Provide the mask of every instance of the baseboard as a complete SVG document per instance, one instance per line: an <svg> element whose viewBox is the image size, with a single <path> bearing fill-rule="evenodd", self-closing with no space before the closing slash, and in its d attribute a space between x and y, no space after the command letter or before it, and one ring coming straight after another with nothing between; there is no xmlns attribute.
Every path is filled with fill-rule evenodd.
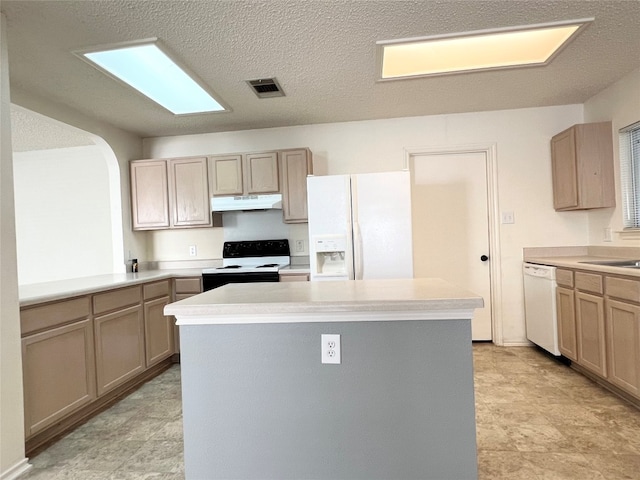
<svg viewBox="0 0 640 480"><path fill-rule="evenodd" d="M0 480L13 480L18 478L32 468L32 465L28 463L28 459L26 457L5 471L0 474Z"/></svg>
<svg viewBox="0 0 640 480"><path fill-rule="evenodd" d="M500 346L509 347L532 347L535 345L530 342L526 340L522 341L517 341L505 342Z"/></svg>

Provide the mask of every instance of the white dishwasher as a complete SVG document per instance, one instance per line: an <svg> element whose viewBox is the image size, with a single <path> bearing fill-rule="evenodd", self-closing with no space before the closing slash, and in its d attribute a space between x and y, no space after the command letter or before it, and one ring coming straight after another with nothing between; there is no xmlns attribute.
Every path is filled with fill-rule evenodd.
<svg viewBox="0 0 640 480"><path fill-rule="evenodd" d="M526 335L528 340L559 357L557 323L556 300L556 267L527 263L523 263L523 275L525 306Z"/></svg>

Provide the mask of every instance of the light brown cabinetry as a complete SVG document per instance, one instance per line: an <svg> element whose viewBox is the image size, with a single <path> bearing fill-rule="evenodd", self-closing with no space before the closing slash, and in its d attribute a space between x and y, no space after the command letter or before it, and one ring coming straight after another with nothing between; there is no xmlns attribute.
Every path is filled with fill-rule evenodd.
<svg viewBox="0 0 640 480"><path fill-rule="evenodd" d="M589 209L615 206L615 193L614 180L612 122L578 124L554 136L551 140L551 147L553 182L554 208L559 211Z"/></svg>
<svg viewBox="0 0 640 480"><path fill-rule="evenodd" d="M215 224L210 210L208 178L208 161L205 157L153 160L138 160L130 162L132 215L134 230L146 230L176 228L206 227Z"/></svg>
<svg viewBox="0 0 640 480"><path fill-rule="evenodd" d="M576 331L575 304L575 295L573 289L565 288L559 286L556 291L557 318L558 320L558 333L559 349L561 354L574 361L578 359Z"/></svg>
<svg viewBox="0 0 640 480"><path fill-rule="evenodd" d="M558 286L556 292L558 320L559 347L562 354L601 379L602 383L612 388L616 387L621 391L640 399L640 279L565 269L556 269L556 279Z"/></svg>
<svg viewBox="0 0 640 480"><path fill-rule="evenodd" d="M278 161L278 152L238 154L214 156L209 157L209 168L210 176L209 181L213 196L248 195L278 193L280 189Z"/></svg>
<svg viewBox="0 0 640 480"><path fill-rule="evenodd" d="M168 159L169 175L169 197L172 208L171 226L175 228L184 227L203 227L212 225L212 218L209 198L207 160L206 156L194 158Z"/></svg>
<svg viewBox="0 0 640 480"><path fill-rule="evenodd" d="M242 154L235 154L233 155L227 155L210 157L209 162L210 187L212 196L226 196L243 195Z"/></svg>
<svg viewBox="0 0 640 480"><path fill-rule="evenodd" d="M607 377L606 366L605 333L604 310L604 301L603 297L581 292L576 292L575 296L576 304L577 333L578 345L578 363L603 377Z"/></svg>
<svg viewBox="0 0 640 480"><path fill-rule="evenodd" d="M89 297L85 297L24 309L21 316L22 332L22 350L24 393L25 431L27 437L36 434L93 401L96 397L93 329L90 314Z"/></svg>
<svg viewBox="0 0 640 480"><path fill-rule="evenodd" d="M280 282L290 282L309 281L309 274L307 273L299 273L295 274L280 274L279 279Z"/></svg>
<svg viewBox="0 0 640 480"><path fill-rule="evenodd" d="M307 175L313 174L311 152L307 149L296 149L294 150L287 150L279 152L282 175L283 215L284 223L306 223L308 219L307 192Z"/></svg>
<svg viewBox="0 0 640 480"><path fill-rule="evenodd" d="M144 311L144 330L146 361L146 366L149 367L158 362L172 355L174 351L174 338L173 331L174 327L172 317L165 316L163 312L164 308L170 301L170 287L169 280L161 281L143 285Z"/></svg>
<svg viewBox="0 0 640 480"><path fill-rule="evenodd" d="M607 345L609 368L609 380L614 384L630 394L640 398L640 280L615 277L605 277L605 284L606 299L605 304L606 311Z"/></svg>
<svg viewBox="0 0 640 480"><path fill-rule="evenodd" d="M605 325L604 315L603 280L602 275L580 272L575 272L575 279L576 322L577 330L578 352L578 363L586 368L603 377L607 377L606 364Z"/></svg>
<svg viewBox="0 0 640 480"><path fill-rule="evenodd" d="M203 289L202 284L202 276L190 277L177 278L174 280L175 302L192 296L201 293ZM174 352L178 354L180 350L179 333L179 329L177 325L175 325L175 318L171 316L174 330Z"/></svg>
<svg viewBox="0 0 640 480"><path fill-rule="evenodd" d="M168 175L166 161L162 160L142 160L130 162L131 197L133 230L141 230L170 228L169 210Z"/></svg>
<svg viewBox="0 0 640 480"><path fill-rule="evenodd" d="M96 374L98 395L101 395L133 378L145 369L144 329L141 290L140 286L134 286L95 295L93 297L96 355Z"/></svg>

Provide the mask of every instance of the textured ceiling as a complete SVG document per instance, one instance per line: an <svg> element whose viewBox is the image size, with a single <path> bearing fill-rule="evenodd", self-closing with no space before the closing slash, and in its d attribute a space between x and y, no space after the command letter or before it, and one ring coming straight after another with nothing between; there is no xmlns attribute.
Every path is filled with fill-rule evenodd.
<svg viewBox="0 0 640 480"><path fill-rule="evenodd" d="M19 152L63 148L79 146L95 145L89 135L69 126L12 105L11 110L12 142L13 152Z"/></svg>
<svg viewBox="0 0 640 480"><path fill-rule="evenodd" d="M306 124L581 103L640 65L640 4L638 0L565 1L537 0L453 1L351 0L121 1L20 1L2 0L0 7L7 17L11 88L24 93L45 97L144 137L237 130ZM576 19L592 17L596 20L547 66L377 83L375 41ZM232 112L176 117L101 73L70 53L79 48L155 37L216 92ZM248 87L245 80L276 76L287 96L260 100Z"/></svg>

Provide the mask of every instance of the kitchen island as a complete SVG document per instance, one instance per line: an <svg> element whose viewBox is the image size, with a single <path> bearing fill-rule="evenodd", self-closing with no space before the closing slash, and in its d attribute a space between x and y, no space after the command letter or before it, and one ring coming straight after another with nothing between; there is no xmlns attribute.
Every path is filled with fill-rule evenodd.
<svg viewBox="0 0 640 480"><path fill-rule="evenodd" d="M471 326L473 310L483 305L481 298L439 279L387 280L232 284L165 306L165 314L176 316L180 327L185 449L185 471L187 480L210 479L477 479ZM341 364L321 363L321 337L324 333L341 335L330 361L339 355Z"/></svg>

